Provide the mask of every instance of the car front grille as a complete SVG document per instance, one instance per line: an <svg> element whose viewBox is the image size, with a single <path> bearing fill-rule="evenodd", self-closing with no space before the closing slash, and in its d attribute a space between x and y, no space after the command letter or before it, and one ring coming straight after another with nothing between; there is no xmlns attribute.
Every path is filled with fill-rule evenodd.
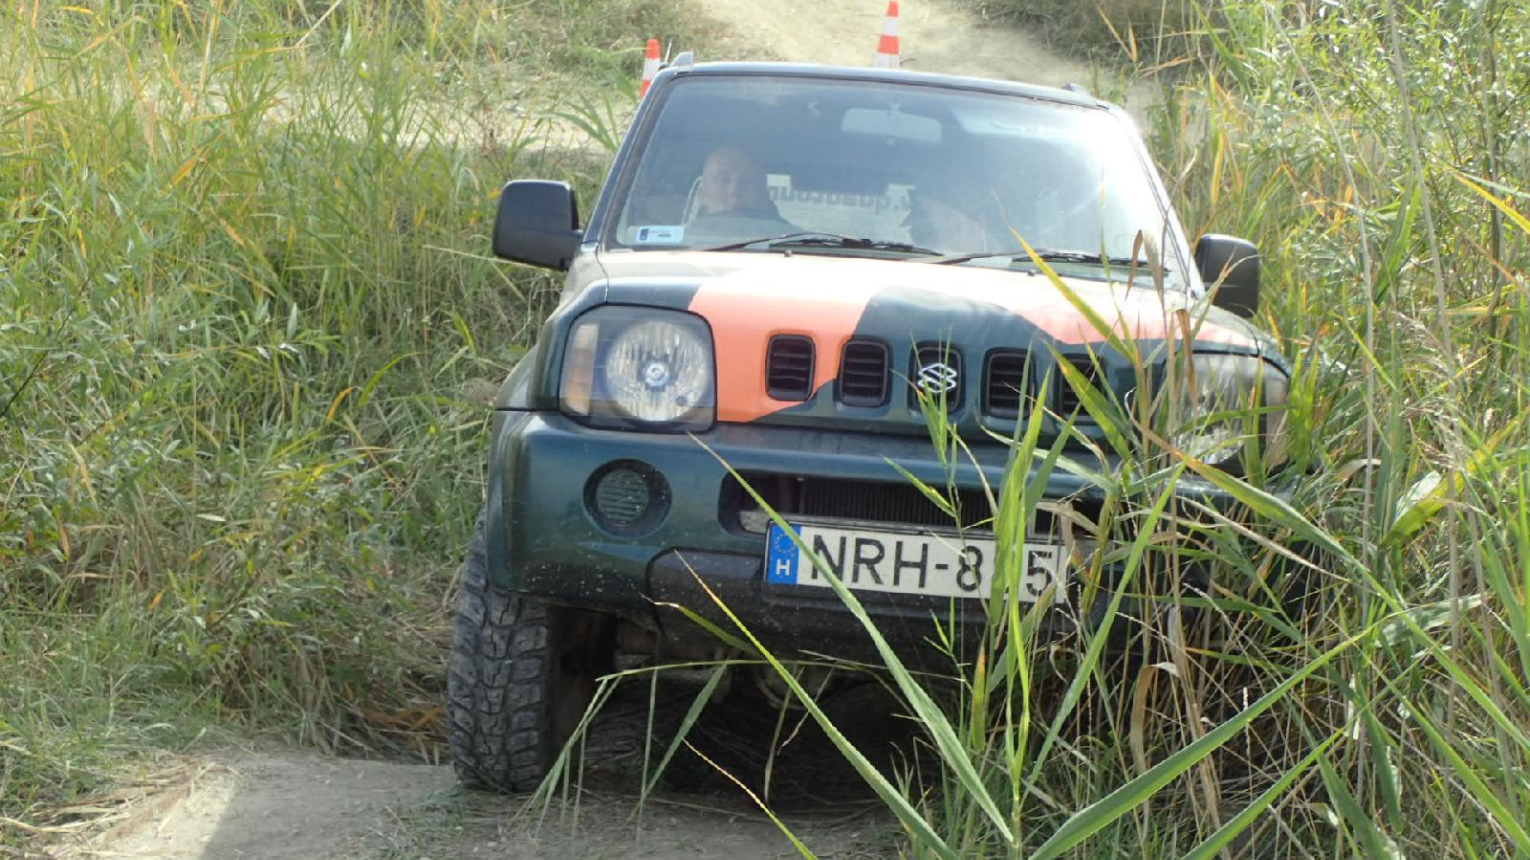
<svg viewBox="0 0 1530 860"><path fill-rule="evenodd" d="M1094 418L1083 407L1083 403L1074 385L1067 380L1059 367L1055 382L1056 392L1057 413L1064 418L1076 415L1075 420L1082 422L1093 422ZM1089 355L1077 355L1075 356L1062 356L1061 360L1066 362L1080 374L1088 385L1095 388L1100 388L1100 368Z"/></svg>
<svg viewBox="0 0 1530 860"><path fill-rule="evenodd" d="M911 526L955 527L957 522L911 483L846 480L816 476L745 472L740 475L761 497L767 505L785 518L801 517ZM957 509L963 526L978 526L991 518L991 509L982 490L958 489L950 499ZM732 493L743 524L749 531L763 531L766 519L755 500L734 482Z"/></svg>
<svg viewBox="0 0 1530 860"><path fill-rule="evenodd" d="M851 526L878 526L896 529L952 529L958 525L981 532L992 530L992 510L985 492L976 488L935 489L956 508L957 517L952 517L909 481L872 481L762 472L744 472L739 475L771 509L789 521L829 521ZM721 504L725 524L734 529L760 534L766 533L771 519L739 482L731 477L724 483ZM1053 534L1058 520L1052 510L1037 509L1030 534Z"/></svg>
<svg viewBox="0 0 1530 860"><path fill-rule="evenodd" d="M777 401L802 402L812 398L817 361L838 362L833 396L842 406L882 409L897 390L907 390L895 402L912 410L917 420L921 390L953 413L970 406L985 417L1006 421L1024 419L1035 404L1041 378L1049 378L1050 404L1062 417L1077 414L1076 421L1089 424L1094 419L1083 411L1080 398L1048 356L1012 348L994 349L969 361L960 348L944 343L924 343L909 351L906 359L894 362L888 344L878 339L855 337L846 342L838 355L817 356L814 339L803 335L786 334L773 336L767 345L765 372L767 394ZM1098 387L1102 382L1097 365L1086 355L1066 355L1061 358L1075 368L1089 384ZM969 394L969 386L976 386L976 394Z"/></svg>

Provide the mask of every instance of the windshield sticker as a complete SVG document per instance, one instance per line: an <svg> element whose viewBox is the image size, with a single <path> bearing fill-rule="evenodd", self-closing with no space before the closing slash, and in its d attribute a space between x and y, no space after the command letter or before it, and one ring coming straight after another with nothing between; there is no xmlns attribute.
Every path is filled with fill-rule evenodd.
<svg viewBox="0 0 1530 860"><path fill-rule="evenodd" d="M815 207L851 207L871 210L874 215L885 212L906 212L909 207L907 187L891 186L879 187L875 190L843 191L810 190L794 187L789 176L778 174L770 174L767 179L767 192L771 201L779 205L810 204Z"/></svg>
<svg viewBox="0 0 1530 860"><path fill-rule="evenodd" d="M812 224L814 230L860 236L871 236L904 242L910 238L906 222L910 207L911 186L887 182L879 186L862 183L859 187L844 189L829 189L795 186L789 175L771 174L768 178L768 194L783 219L794 224Z"/></svg>
<svg viewBox="0 0 1530 860"><path fill-rule="evenodd" d="M680 225L662 225L658 226L641 226L635 228L633 244L678 244L683 241L684 227Z"/></svg>

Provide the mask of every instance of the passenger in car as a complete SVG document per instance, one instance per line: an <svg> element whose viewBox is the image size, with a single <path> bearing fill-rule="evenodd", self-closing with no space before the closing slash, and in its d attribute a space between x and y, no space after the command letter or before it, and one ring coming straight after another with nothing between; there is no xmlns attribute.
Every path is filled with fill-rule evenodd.
<svg viewBox="0 0 1530 860"><path fill-rule="evenodd" d="M695 217L724 216L780 219L779 213L773 201L769 198L766 172L760 161L744 149L734 145L721 145L711 153L703 167L698 195Z"/></svg>

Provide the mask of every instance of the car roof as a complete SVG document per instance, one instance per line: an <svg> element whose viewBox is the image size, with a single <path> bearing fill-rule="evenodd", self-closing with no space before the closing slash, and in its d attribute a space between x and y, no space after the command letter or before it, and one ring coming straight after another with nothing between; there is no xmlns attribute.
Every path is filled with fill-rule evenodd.
<svg viewBox="0 0 1530 860"><path fill-rule="evenodd" d="M774 62L709 62L690 65L671 65L664 68L658 77L697 75L753 75L783 77L813 77L846 80L908 84L999 93L1056 101L1082 106L1119 110L1116 105L1097 98L1085 91L1050 87L1000 80L897 69Z"/></svg>

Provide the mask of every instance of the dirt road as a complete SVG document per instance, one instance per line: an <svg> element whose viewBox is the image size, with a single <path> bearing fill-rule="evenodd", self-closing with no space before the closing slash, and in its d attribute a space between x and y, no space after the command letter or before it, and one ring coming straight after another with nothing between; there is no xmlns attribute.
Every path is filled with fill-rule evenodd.
<svg viewBox="0 0 1530 860"><path fill-rule="evenodd" d="M660 795L638 814L631 784L608 793L587 795L546 822L519 801L455 791L449 767L327 758L309 753L262 754L240 750L191 759L110 817L110 828L54 846L46 856L135 860L311 860L425 858L471 856L561 860L574 857L760 860L797 856L789 843L762 814L725 783L709 796ZM856 65L868 64L880 30L886 0L691 0L733 33L723 43L730 58L768 58ZM1088 69L1050 54L1026 34L992 27L939 0L903 0L901 26L904 66L911 69L1002 78L1044 84L1091 83ZM862 800L843 807L824 802L809 789L801 794L817 814L798 813L791 819L820 857L884 857L892 844L890 823ZM806 752L806 758L838 759L831 748ZM844 790L818 785L819 793L843 797Z"/></svg>
<svg viewBox="0 0 1530 860"><path fill-rule="evenodd" d="M455 790L449 767L327 758L308 753L255 754L188 761L180 780L167 785L132 808L110 829L57 848L56 858L114 858L118 860L386 860L473 857L537 860L672 858L679 860L764 860L795 855L777 829L756 811L713 798L684 798L668 794L650 802L639 816L633 797L589 794L571 806L525 807L522 801ZM818 829L814 844L835 857L835 846L856 842L862 834L855 827L807 825Z"/></svg>
<svg viewBox="0 0 1530 860"><path fill-rule="evenodd" d="M548 802L460 790L448 766L332 758L314 752L230 750L154 763L142 780L86 805L102 811L101 827L56 843L44 857L62 860L416 860L464 857L558 860L597 857L607 860L785 860L798 854L776 826L715 766L683 750L672 762L660 789L642 801L642 737L648 724L649 688L638 683L618 693L599 715L582 759L581 789ZM709 705L686 738L712 762L751 785L820 857L855 860L887 857L895 841L895 827L854 772L816 728L791 711L781 736L777 710L747 687ZM859 748L882 759L882 766L908 761L913 747L909 722L895 716L892 701L880 688L864 684L824 699L824 707ZM695 687L663 685L654 717L656 759L668 745L696 693Z"/></svg>
<svg viewBox="0 0 1530 860"><path fill-rule="evenodd" d="M1005 79L1054 86L1070 83L1090 84L1091 73L1087 67L1052 54L1028 34L979 20L960 8L942 0L904 0L900 4L900 31L902 67L914 70ZM881 0L695 0L710 16L727 23L733 35L730 58L771 58L791 61L848 65L869 65L888 3Z"/></svg>

